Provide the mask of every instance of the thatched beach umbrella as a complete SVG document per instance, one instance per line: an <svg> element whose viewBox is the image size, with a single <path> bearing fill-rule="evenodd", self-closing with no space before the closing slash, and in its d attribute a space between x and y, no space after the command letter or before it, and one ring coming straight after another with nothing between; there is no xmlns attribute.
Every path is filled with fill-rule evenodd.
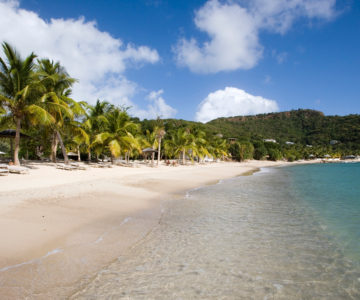
<svg viewBox="0 0 360 300"><path fill-rule="evenodd" d="M0 138L15 138L16 132L16 130L12 129L5 129L7 130L0 131ZM31 137L27 135L20 132L20 137L23 138L29 138Z"/></svg>
<svg viewBox="0 0 360 300"><path fill-rule="evenodd" d="M0 131L0 138L9 138L10 144L10 149L11 157L13 154L13 142L15 138L16 132L16 130L12 129L5 129L7 130ZM20 132L20 137L23 138L29 138L31 137L27 135Z"/></svg>
<svg viewBox="0 0 360 300"><path fill-rule="evenodd" d="M149 147L148 148L142 149L142 152L144 155L146 159L150 153L152 157L152 165L154 164L154 160L155 154L157 151L157 150Z"/></svg>
<svg viewBox="0 0 360 300"><path fill-rule="evenodd" d="M72 152L68 152L67 155L69 157L76 157L77 160L80 161L80 154L78 153Z"/></svg>
<svg viewBox="0 0 360 300"><path fill-rule="evenodd" d="M68 152L67 155L70 156L74 156L78 157L78 154L74 152Z"/></svg>

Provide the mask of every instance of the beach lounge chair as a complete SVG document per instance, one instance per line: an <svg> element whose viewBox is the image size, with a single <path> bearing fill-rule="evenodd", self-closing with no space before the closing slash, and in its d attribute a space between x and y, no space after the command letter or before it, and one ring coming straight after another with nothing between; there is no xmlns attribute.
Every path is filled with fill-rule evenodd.
<svg viewBox="0 0 360 300"><path fill-rule="evenodd" d="M98 163L99 167L104 168L112 168L112 167L111 163L105 162L100 162Z"/></svg>
<svg viewBox="0 0 360 300"><path fill-rule="evenodd" d="M86 170L88 169L84 166L77 163L70 163L70 166L77 168L79 170Z"/></svg>
<svg viewBox="0 0 360 300"><path fill-rule="evenodd" d="M0 174L1 176L8 175L9 174L9 170L4 168L0 168Z"/></svg>
<svg viewBox="0 0 360 300"><path fill-rule="evenodd" d="M62 164L57 164L56 167L57 169L68 170L66 171L78 170L78 168L70 165Z"/></svg>
<svg viewBox="0 0 360 300"><path fill-rule="evenodd" d="M10 173L22 174L26 174L29 173L29 169L25 167L17 166L8 166L8 169Z"/></svg>

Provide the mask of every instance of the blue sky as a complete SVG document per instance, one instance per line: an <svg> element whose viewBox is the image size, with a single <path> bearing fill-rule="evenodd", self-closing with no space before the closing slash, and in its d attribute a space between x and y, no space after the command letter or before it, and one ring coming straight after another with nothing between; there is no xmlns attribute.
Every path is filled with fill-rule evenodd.
<svg viewBox="0 0 360 300"><path fill-rule="evenodd" d="M160 0L104 1L6 1L0 0L0 40L11 42L23 56L33 51L41 57L46 56L60 61L73 77L79 78L79 82L74 88L73 98L93 103L98 98L131 107L131 113L141 118L172 117L205 122L216 117L259 113L304 108L318 109L328 115L342 115L360 112L360 57L360 6L358 1L314 0L295 0L169 1Z"/></svg>

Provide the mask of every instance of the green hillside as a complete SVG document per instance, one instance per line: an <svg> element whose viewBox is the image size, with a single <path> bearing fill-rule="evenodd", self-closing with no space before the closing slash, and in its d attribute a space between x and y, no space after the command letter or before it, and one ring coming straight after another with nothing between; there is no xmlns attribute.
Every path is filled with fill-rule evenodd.
<svg viewBox="0 0 360 300"><path fill-rule="evenodd" d="M182 120L170 119L164 120L165 129L168 133L180 127L197 128L206 132L208 136L219 135L226 139L235 138L237 145L230 146L230 151L234 157L238 157L239 149L243 149L243 152L251 152L254 157L260 159L270 155L277 157L285 157L291 159L306 158L314 156L319 157L329 154L334 157L338 157L351 154L360 155L360 115L334 116L325 116L322 112L306 109L301 109L284 112L264 114L252 116L240 116L215 119L205 124ZM154 124L155 120L145 120L141 122L143 128L152 128ZM270 143L263 141L266 139L274 139L278 143ZM332 146L329 141L337 141ZM290 142L294 143L292 146L285 143Z"/></svg>
<svg viewBox="0 0 360 300"><path fill-rule="evenodd" d="M264 114L253 116L244 116L225 118L220 118L206 123L212 131L215 128L226 137L233 137L241 139L252 139L256 137L267 139L274 139L280 142L291 141L296 143L316 145L326 145L332 140L337 140L342 143L350 144L353 143L360 147L360 115L336 116L325 116L322 112L311 110L299 110L285 112Z"/></svg>

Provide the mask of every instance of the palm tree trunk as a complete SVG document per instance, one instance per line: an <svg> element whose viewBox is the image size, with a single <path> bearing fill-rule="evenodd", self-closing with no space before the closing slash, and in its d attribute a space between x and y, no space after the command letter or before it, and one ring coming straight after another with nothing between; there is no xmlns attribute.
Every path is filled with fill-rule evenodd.
<svg viewBox="0 0 360 300"><path fill-rule="evenodd" d="M77 149L78 159L79 163L81 160L80 151L80 147L78 145Z"/></svg>
<svg viewBox="0 0 360 300"><path fill-rule="evenodd" d="M51 149L51 155L50 157L52 162L56 163L56 155L58 143L58 140L56 131L54 131L52 140Z"/></svg>
<svg viewBox="0 0 360 300"><path fill-rule="evenodd" d="M88 153L88 161L91 162L91 148L89 148Z"/></svg>
<svg viewBox="0 0 360 300"><path fill-rule="evenodd" d="M59 131L56 130L57 137L60 143L61 149L62 149L62 153L64 157L64 163L67 164L69 163L69 161L65 146L64 145L63 141L59 132Z"/></svg>
<svg viewBox="0 0 360 300"><path fill-rule="evenodd" d="M182 162L184 166L185 164L185 150L183 150L182 153Z"/></svg>
<svg viewBox="0 0 360 300"><path fill-rule="evenodd" d="M21 120L22 119L18 118L16 120L16 131L15 140L14 157L14 164L16 165L20 165L19 157L18 156L20 148L20 134L21 124Z"/></svg>
<svg viewBox="0 0 360 300"><path fill-rule="evenodd" d="M157 166L158 166L160 161L161 155L160 150L161 152L161 138L159 138L158 147L158 153L157 162Z"/></svg>

